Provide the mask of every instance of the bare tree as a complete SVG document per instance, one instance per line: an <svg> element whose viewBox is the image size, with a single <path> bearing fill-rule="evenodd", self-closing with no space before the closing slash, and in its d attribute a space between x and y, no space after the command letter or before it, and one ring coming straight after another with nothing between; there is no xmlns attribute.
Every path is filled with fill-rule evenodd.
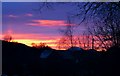
<svg viewBox="0 0 120 76"><path fill-rule="evenodd" d="M72 17L77 18L78 18L80 23L78 24L79 26L82 22L86 23L85 22L89 25L87 27L91 28L91 35L96 36L97 40L95 39L93 40L92 38L92 42L95 44L98 44L98 43L96 43L99 40L99 46L101 43L101 47L106 48L108 48L112 46L120 46L120 19L119 20L120 16L120 2L86 2L88 3L84 2L80 2L76 3L73 3L76 7L77 5L78 11L74 13L72 13ZM71 46L73 43L73 38L72 40L73 36L72 38L73 35L69 35L73 33L70 31L65 33L67 34L66 35L68 34L70 41ZM93 23L95 25L93 25L94 27L92 28L92 25L89 23ZM72 27L67 28L69 29Z"/></svg>
<svg viewBox="0 0 120 76"><path fill-rule="evenodd" d="M59 40L59 44L62 44L62 47L64 44L65 47L64 48L74 47L76 44L76 40L74 36L74 27L75 27L70 18L71 17L68 17L67 24L64 29L60 30L60 34L61 32L63 36L64 37Z"/></svg>
<svg viewBox="0 0 120 76"><path fill-rule="evenodd" d="M107 15L106 19L99 21L94 22L96 26L95 25L94 32L94 33L100 40L105 46L107 48L111 47L112 46L120 46L120 41L119 43L120 39L120 34L119 36L120 30L120 18L119 20L120 15L115 14L118 13L114 11L114 13L112 9L110 9L109 12L108 17ZM119 12L120 14L120 11L118 11Z"/></svg>
<svg viewBox="0 0 120 76"><path fill-rule="evenodd" d="M89 25L86 27L88 27L92 30L90 30L92 35L97 37L97 41L99 38L99 42L101 45L101 47L106 48L106 49L112 46L120 46L120 21L119 17L120 19L120 2L95 2L89 3L89 2L87 3L83 3L83 5L80 4L82 3L77 3L80 5L77 7L81 8L79 10L83 11L81 12L79 12L73 16L75 16L78 17L82 15L83 15L83 18L81 18L79 25L83 22L85 22ZM89 24L92 23L94 23L93 27ZM95 42L94 39L93 41ZM87 22L91 22L89 23Z"/></svg>

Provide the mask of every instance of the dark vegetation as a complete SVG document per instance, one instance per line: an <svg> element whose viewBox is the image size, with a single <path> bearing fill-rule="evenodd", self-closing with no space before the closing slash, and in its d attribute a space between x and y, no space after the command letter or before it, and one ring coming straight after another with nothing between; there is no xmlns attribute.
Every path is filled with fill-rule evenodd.
<svg viewBox="0 0 120 76"><path fill-rule="evenodd" d="M105 52L105 51L98 52L98 51L92 49L88 50L87 50L79 49L81 50L75 49L69 49L65 51L61 50L55 50L48 47L45 47L40 49L32 47L29 47L23 44L17 43L12 42L2 41L2 72L3 76L5 75L10 76L120 76L120 55L120 48L116 47L112 47ZM43 53L43 51L45 55L41 56ZM50 54L46 56L45 56L46 54Z"/></svg>

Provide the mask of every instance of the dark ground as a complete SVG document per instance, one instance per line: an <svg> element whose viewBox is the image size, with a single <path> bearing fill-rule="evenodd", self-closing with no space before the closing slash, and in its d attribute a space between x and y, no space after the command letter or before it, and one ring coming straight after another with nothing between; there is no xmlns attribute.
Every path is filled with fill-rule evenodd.
<svg viewBox="0 0 120 76"><path fill-rule="evenodd" d="M120 76L120 48L116 47L112 47L105 52L99 52L92 50L87 51L87 50L76 51L70 52L53 50L53 49L46 47L47 48L38 49L31 47L29 47L23 44L18 43L8 42L2 41L2 72L3 76L5 75L12 76L16 75L17 76ZM50 50L52 51L50 55L46 58L40 58L40 54L45 50Z"/></svg>

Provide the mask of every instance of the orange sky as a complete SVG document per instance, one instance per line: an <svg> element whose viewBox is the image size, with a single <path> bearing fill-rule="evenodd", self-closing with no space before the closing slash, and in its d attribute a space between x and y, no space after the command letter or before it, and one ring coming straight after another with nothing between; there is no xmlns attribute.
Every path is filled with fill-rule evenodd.
<svg viewBox="0 0 120 76"><path fill-rule="evenodd" d="M30 44L34 43L38 44L41 43L45 43L49 46L55 49L58 49L57 45L59 40L61 37L59 36L50 36L39 34L8 34L10 35L11 35L13 39L12 38L12 42L16 42L25 44L29 46L33 46ZM4 35L0 35L0 37L2 40L5 35L4 33ZM84 36L80 36L80 40L83 42L83 37ZM85 46L84 45L83 43L82 45L81 47ZM84 41L88 41L86 40L84 40ZM90 45L92 44L90 43L89 43ZM87 43L88 42L86 42L86 43ZM63 45L63 44L62 43L62 45ZM79 46L79 45L78 44L78 46ZM7 34L6 34L6 35L7 35Z"/></svg>
<svg viewBox="0 0 120 76"><path fill-rule="evenodd" d="M33 46L30 44L34 43L38 44L41 43L45 43L49 46L53 48L56 48L56 43L60 37L56 37L43 35L37 34L9 34L11 35L13 39L12 38L12 42L17 42L25 44L29 46ZM3 39L5 35L0 35L0 38ZM6 35L7 35L7 34L6 33Z"/></svg>

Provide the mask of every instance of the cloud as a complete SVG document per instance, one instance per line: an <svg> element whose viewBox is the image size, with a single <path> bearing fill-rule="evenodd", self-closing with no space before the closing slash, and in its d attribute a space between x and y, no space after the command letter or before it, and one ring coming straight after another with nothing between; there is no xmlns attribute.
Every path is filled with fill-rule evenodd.
<svg viewBox="0 0 120 76"><path fill-rule="evenodd" d="M33 39L40 40L38 39L42 40L51 39L49 36L41 34L14 34L12 35L14 39Z"/></svg>
<svg viewBox="0 0 120 76"><path fill-rule="evenodd" d="M16 33L8 34L4 33L6 34L0 34L1 39L2 38L6 35L10 35L14 38L12 39L28 39L41 40L49 40L59 38L61 37L51 35L37 34L32 33L24 34L20 33L22 34L17 33L15 34Z"/></svg>
<svg viewBox="0 0 120 76"><path fill-rule="evenodd" d="M67 25L66 21L62 20L32 20L32 22L27 24L27 25L36 26L63 26Z"/></svg>
<svg viewBox="0 0 120 76"><path fill-rule="evenodd" d="M8 15L8 17L13 18L17 18L19 16L14 15L10 14L12 15Z"/></svg>
<svg viewBox="0 0 120 76"><path fill-rule="evenodd" d="M26 13L28 14L25 14L25 16L32 17L34 15L30 13Z"/></svg>
<svg viewBox="0 0 120 76"><path fill-rule="evenodd" d="M21 17L16 15L11 14L6 17L12 18L16 18ZM34 15L30 13L26 13L28 14L24 14L23 17L27 16L28 17L32 17ZM22 15L21 14L21 16L22 16Z"/></svg>

